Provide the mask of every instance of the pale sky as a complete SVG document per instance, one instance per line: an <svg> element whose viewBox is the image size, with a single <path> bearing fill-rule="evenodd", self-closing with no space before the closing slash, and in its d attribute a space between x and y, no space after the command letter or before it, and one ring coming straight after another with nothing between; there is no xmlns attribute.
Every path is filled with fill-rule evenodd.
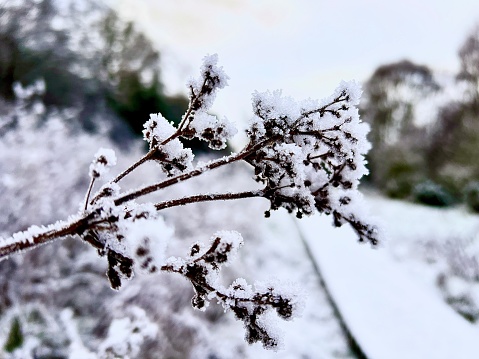
<svg viewBox="0 0 479 359"><path fill-rule="evenodd" d="M135 20L159 48L163 57L163 80L168 90L173 93L185 91L184 84L187 78L196 75L203 55L218 53L221 64L230 78L230 86L219 95L214 108L215 112L241 123L250 117L250 98L253 91L283 89L284 93L299 99L307 97L318 98L328 96L341 80L366 80L378 65L406 58L439 70L456 71L459 65L457 51L466 36L479 21L479 0L444 1L440 0L362 0L171 0L117 0L113 2L126 19Z"/></svg>

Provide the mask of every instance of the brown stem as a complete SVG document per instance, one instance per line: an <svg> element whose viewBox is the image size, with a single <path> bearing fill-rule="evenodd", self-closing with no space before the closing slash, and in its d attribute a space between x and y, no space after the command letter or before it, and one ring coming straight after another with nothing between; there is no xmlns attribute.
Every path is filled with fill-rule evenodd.
<svg viewBox="0 0 479 359"><path fill-rule="evenodd" d="M10 255L24 250L31 249L59 238L71 235L81 234L91 228L91 221L96 214L91 213L73 222L65 224L62 228L54 229L45 228L43 232L27 237L23 240L18 240L18 237L14 238L14 242L3 246L0 238L0 261ZM171 185L199 175L206 171L237 161L244 159L271 141L275 140L274 137L256 144L249 144L244 150L239 153L213 161L202 167L153 185L142 188L118 198L114 202L116 206ZM216 194L210 195L208 200L206 195L200 195L182 199L174 200L158 204L159 209L200 201L243 198L261 196L261 191L249 191L245 192L228 194ZM154 153L153 149L141 159L120 175L114 181L118 181L150 158ZM95 247L97 243L90 242L87 235L84 239ZM102 195L98 194L90 203L94 203ZM20 231L16 236L22 236Z"/></svg>
<svg viewBox="0 0 479 359"><path fill-rule="evenodd" d="M205 291L210 292L215 292L218 298L221 298L222 300L231 299L236 299L223 293L209 284L205 282L199 282L184 273L184 267L179 268L175 268L171 266L167 265L163 265L160 269L162 271L173 273L177 273L183 276L190 281L193 286L197 286L203 288Z"/></svg>
<svg viewBox="0 0 479 359"><path fill-rule="evenodd" d="M271 141L275 140L275 136L271 138L254 145L249 145L242 151L236 154L221 158L211 162L200 168L195 169L191 171L171 178L155 184L141 188L116 199L113 203L117 206L145 195L184 181L202 174L207 171L244 159Z"/></svg>
<svg viewBox="0 0 479 359"><path fill-rule="evenodd" d="M218 160L211 162L203 167L199 168L152 185L144 187L123 196L116 199L113 203L117 206L129 201L172 185L176 183L179 183L202 174L205 171L213 169L229 163L231 163L239 160L242 158L241 154L222 158Z"/></svg>
<svg viewBox="0 0 479 359"><path fill-rule="evenodd" d="M147 161L151 160L155 153L156 149L157 148L153 148L146 154L136 162L117 176L115 179L111 180L110 184L111 183L117 183L123 178ZM102 194L98 192L90 202L90 204L94 204L96 202L101 198L102 198ZM85 204L85 211L87 207L87 201ZM88 202L88 199L89 195L88 193L87 199Z"/></svg>
<svg viewBox="0 0 479 359"><path fill-rule="evenodd" d="M209 201L224 200L230 200L247 198L258 197L262 197L264 193L261 189L256 191L247 191L236 193L220 193L210 194L194 195L189 197L185 197L177 199L166 201L155 204L156 209L160 210L177 206L180 206L192 203L205 202Z"/></svg>
<svg viewBox="0 0 479 359"><path fill-rule="evenodd" d="M87 193L85 199L84 209L85 211L87 210L89 198L94 184L96 178L92 176Z"/></svg>
<svg viewBox="0 0 479 359"><path fill-rule="evenodd" d="M177 130L169 137L163 141L160 145L164 145L173 140L181 136L183 132L184 128L189 126L189 120L194 108L203 92L207 82L206 78L203 83L200 92L196 96L192 90L192 97L189 103L188 109L187 110L185 114L184 114L180 123ZM186 126L184 125L187 124Z"/></svg>
<svg viewBox="0 0 479 359"><path fill-rule="evenodd" d="M201 88L200 94L194 96L190 102L188 108L181 121L177 129L174 133L152 149L143 157L127 169L118 175L112 182L116 183L135 169L152 158L158 146L162 146L181 136L183 132L185 125L188 121L190 116L193 111L194 106L197 102L199 97L205 86L207 81L206 78ZM96 196L93 201L97 199Z"/></svg>
<svg viewBox="0 0 479 359"><path fill-rule="evenodd" d="M298 125L300 121L314 114L319 113L321 118L325 114L323 113L330 111L327 108L332 105L347 100L347 96L346 98L345 95L342 94L329 103L319 108L301 113L301 116L295 121L295 125Z"/></svg>
<svg viewBox="0 0 479 359"><path fill-rule="evenodd" d="M146 154L135 163L121 173L114 179L110 182L117 183L123 178L134 170L142 164L150 160L153 156L157 148L153 148Z"/></svg>

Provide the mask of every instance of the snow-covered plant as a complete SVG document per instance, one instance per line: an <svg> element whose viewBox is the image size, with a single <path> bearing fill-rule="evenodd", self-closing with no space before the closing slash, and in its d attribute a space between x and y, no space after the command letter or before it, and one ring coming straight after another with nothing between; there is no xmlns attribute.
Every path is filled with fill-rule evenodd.
<svg viewBox="0 0 479 359"><path fill-rule="evenodd" d="M159 212L164 209L200 202L260 197L267 199L271 205L264 215L270 216L270 211L284 208L300 217L318 212L332 215L335 227L348 222L358 235L359 241L377 245L379 241L378 229L363 219L358 186L360 178L367 173L364 155L370 148L366 136L369 127L360 121L356 107L359 101L360 89L356 83L342 83L331 97L321 101L307 100L299 103L277 91L253 94L254 116L247 130L248 142L239 152L204 163L194 163L192 151L184 146L182 140L196 137L206 142L213 149L225 149L228 140L238 131L226 118L219 119L208 113L218 90L226 86L228 77L217 64L217 55L205 57L199 79L189 81L189 107L177 127L169 123L159 114L152 115L144 126L144 139L149 143L149 150L143 157L91 194L97 180L101 180L117 161L113 150L99 149L89 169L91 181L79 213L66 220L44 227L33 226L6 239L0 239L0 259L68 236L76 236L93 246L108 262L107 276L113 289L119 289L124 280L132 278L135 273L173 272L181 275L191 282L195 292L192 302L193 307L203 310L214 299L244 323L248 343L261 342L265 348L276 348L280 342L268 325L268 312L276 312L282 319L291 319L297 311L299 300L294 291L275 285L256 283L253 287L243 279L237 279L227 288L220 283L218 276L222 267L229 264L244 240L238 232L220 231L212 236L209 245L198 243L193 245L185 258L165 258L165 250L174 233L163 220ZM246 162L254 168L254 178L263 188L239 192L203 193L157 202L148 202L145 197L213 170L238 162ZM165 179L135 189L123 190L118 183L141 165L150 161L158 163Z"/></svg>

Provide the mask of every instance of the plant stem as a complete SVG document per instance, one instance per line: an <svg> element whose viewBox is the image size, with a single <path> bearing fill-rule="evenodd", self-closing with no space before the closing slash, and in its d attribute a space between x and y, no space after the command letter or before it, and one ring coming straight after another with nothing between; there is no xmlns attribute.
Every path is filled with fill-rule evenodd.
<svg viewBox="0 0 479 359"><path fill-rule="evenodd" d="M219 193L209 194L195 195L166 201L155 204L156 209L160 210L177 206L180 206L192 203L205 202L209 201L224 200L230 200L247 198L258 197L262 197L264 193L263 190L257 190L253 191L247 191L236 193Z"/></svg>
<svg viewBox="0 0 479 359"><path fill-rule="evenodd" d="M153 148L146 154L136 162L128 168L121 173L114 179L110 182L116 183L120 182L119 181L130 173L142 164L150 160L153 156L157 148Z"/></svg>
<svg viewBox="0 0 479 359"><path fill-rule="evenodd" d="M274 137L253 145L250 144L237 154L233 154L229 156L221 158L211 162L200 168L195 169L189 172L179 175L158 183L138 189L138 190L131 192L116 199L113 203L117 206L145 195L184 181L202 174L206 171L210 170L244 159L274 139Z"/></svg>
<svg viewBox="0 0 479 359"><path fill-rule="evenodd" d="M36 234L29 234L28 230L24 232L18 232L14 234L8 239L0 239L0 260L4 259L10 255L18 252L36 247L62 237L77 235L81 235L92 228L92 221L97 214L95 212L91 212L76 220L69 222L63 222L52 227L45 227ZM122 196L116 199L113 203L117 206L142 196L172 185L200 175L204 172L236 161L243 160L276 138L273 137L258 143L248 145L239 153L218 159L209 163L202 167L155 184L141 188L128 194ZM191 203L218 200L224 200L254 197L260 197L264 195L264 191L260 190L234 193L199 195L158 203L156 206L158 210ZM117 182L122 178L131 172L143 163L149 160L154 154L154 148L112 181ZM85 236L81 238L96 247L99 245L93 240ZM90 202L91 205L100 198L102 194L97 194ZM87 194L86 202L88 201L93 183L93 179Z"/></svg>
<svg viewBox="0 0 479 359"><path fill-rule="evenodd" d="M91 219L93 215L91 214L70 223L66 222L65 226L55 229L47 228L42 232L29 237L25 236L25 239L21 240L16 239L23 233L19 232L10 237L14 239L13 243L2 245L2 242L8 240L0 240L0 260L4 259L14 253L33 248L52 241L59 238L82 233L88 228L88 223Z"/></svg>
<svg viewBox="0 0 479 359"><path fill-rule="evenodd" d="M201 175L204 172L239 160L242 158L241 153L236 155L225 157L215 161L213 161L206 165L200 168L195 169L189 172L179 175L158 183L148 186L139 189L116 199L113 203L117 206L137 198L156 191L170 186L176 183L179 183L191 178Z"/></svg>
<svg viewBox="0 0 479 359"><path fill-rule="evenodd" d="M92 177L87 192L85 199L84 210L85 211L87 210L89 198L95 181L95 177Z"/></svg>

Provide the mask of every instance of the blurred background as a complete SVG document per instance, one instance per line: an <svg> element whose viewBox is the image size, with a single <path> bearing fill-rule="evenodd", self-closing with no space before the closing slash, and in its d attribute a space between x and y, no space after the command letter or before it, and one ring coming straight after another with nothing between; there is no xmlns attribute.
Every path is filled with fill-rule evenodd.
<svg viewBox="0 0 479 359"><path fill-rule="evenodd" d="M369 138L373 146L367 157L370 174L361 184L372 212L383 222L390 238L382 250L390 262L419 279L424 289L476 331L479 314L479 3L475 1L329 1L107 0L0 0L0 235L4 237L35 224L48 224L76 212L88 186L88 166L98 147L114 147L119 159L118 172L132 163L147 149L141 140L143 125L151 113L161 112L168 120L178 123L188 104L185 82L197 74L203 55L218 53L220 64L230 77L229 86L219 94L212 112L234 121L240 129L246 128L251 115L251 92L279 89L297 99L329 97L341 80L358 80L364 89L359 114L371 127ZM309 294L302 319L280 325L285 332L285 349L275 354L244 343L242 326L218 307L199 314L189 307L192 291L180 278L161 276L135 278L121 293L111 291L104 274L106 266L91 248L71 239L0 262L0 358L94 358L95 353L111 346L115 326L126 323L133 336L130 356L145 358L368 358L370 341L361 340L361 331L351 329L350 318L341 308L341 292L331 293L327 282L342 280L323 273L329 268L308 249L309 236L301 231L301 225L280 212L267 221L262 219L267 202L204 204L164 211L166 220L175 226L178 239L170 253L181 256L195 240L205 241L218 229L240 230L248 243L236 264L230 268L225 281L241 276L253 280L275 276L301 284ZM245 190L252 181L250 168L239 166L171 190L168 198L209 191L212 187ZM212 153L200 142L189 143L201 161L240 149L246 139L239 134L224 153ZM155 166L144 166L141 175L124 183L132 188L161 175ZM155 334L135 330L147 324L156 328ZM460 357L475 357L471 351Z"/></svg>

